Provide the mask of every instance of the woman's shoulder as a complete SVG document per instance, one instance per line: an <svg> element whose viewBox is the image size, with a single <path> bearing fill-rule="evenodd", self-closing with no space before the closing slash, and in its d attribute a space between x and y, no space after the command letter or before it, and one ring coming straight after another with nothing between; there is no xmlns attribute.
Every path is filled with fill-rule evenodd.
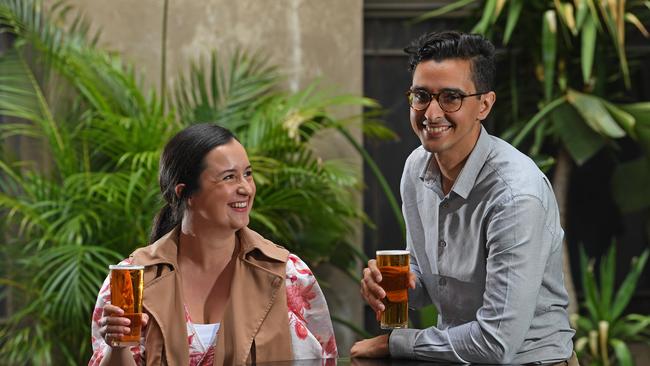
<svg viewBox="0 0 650 366"><path fill-rule="evenodd" d="M240 239L243 251L245 255L259 253L263 254L267 258L283 262L287 262L289 258L290 253L287 249L280 245L275 243L272 241L265 238L260 234L247 227L240 230L238 235Z"/></svg>

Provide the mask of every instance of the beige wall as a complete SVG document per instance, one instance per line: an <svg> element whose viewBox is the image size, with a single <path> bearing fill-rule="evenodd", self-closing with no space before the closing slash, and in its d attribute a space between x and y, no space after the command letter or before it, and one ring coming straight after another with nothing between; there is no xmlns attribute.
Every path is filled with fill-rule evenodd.
<svg viewBox="0 0 650 366"><path fill-rule="evenodd" d="M318 77L323 85L332 88L338 93L362 94L362 0L169 0L167 82L172 86L180 70L186 70L191 62L215 49L226 55L237 47L265 52L271 61L287 74L287 88L294 90L304 87ZM93 25L102 29L101 45L120 53L140 71L148 84L158 88L160 79L161 39L163 0L75 0L69 2L84 12ZM334 284L347 283L343 290L325 291L333 315L361 324L362 309L357 285L341 274L328 268L322 268L317 272L322 274L327 282ZM361 176L361 163L359 157L349 145L335 136L325 136L314 145L318 151L326 157L347 159L357 166ZM336 326L340 354L347 354L354 335L343 327ZM351 109L340 113L359 113L360 110ZM361 227L356 240L361 245Z"/></svg>

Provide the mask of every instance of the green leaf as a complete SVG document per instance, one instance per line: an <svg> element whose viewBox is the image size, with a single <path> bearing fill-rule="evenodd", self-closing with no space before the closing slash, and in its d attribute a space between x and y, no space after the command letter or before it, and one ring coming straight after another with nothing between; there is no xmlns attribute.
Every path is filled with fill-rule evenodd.
<svg viewBox="0 0 650 366"><path fill-rule="evenodd" d="M634 365L632 357L628 347L622 340L616 339L610 339L609 342L612 346L618 362L618 365L623 366L632 366Z"/></svg>
<svg viewBox="0 0 650 366"><path fill-rule="evenodd" d="M552 97L555 79L555 75L557 48L557 20L555 11L551 10L547 10L544 14L542 29L542 53L544 77L544 90L545 100L550 101Z"/></svg>
<svg viewBox="0 0 650 366"><path fill-rule="evenodd" d="M627 306L636 288L639 277L644 269L650 253L650 249L646 249L639 258L633 258L631 269L617 292L612 309L612 318L615 319L619 317Z"/></svg>
<svg viewBox="0 0 650 366"><path fill-rule="evenodd" d="M597 291L596 283L593 272L593 266L589 263L585 252L583 246L580 246L580 258L581 278L585 295L585 299L584 303L589 313L590 317L594 323L603 318L601 315L598 290ZM594 329L598 329L595 325Z"/></svg>
<svg viewBox="0 0 650 366"><path fill-rule="evenodd" d="M614 321L609 311L612 303L612 298L614 285L615 275L616 251L615 242L612 242L607 254L604 258L601 258L599 279L600 281L600 303L603 310L603 319L611 323Z"/></svg>
<svg viewBox="0 0 650 366"><path fill-rule="evenodd" d="M509 42L512 34L519 19L523 5L523 0L509 0L509 6L503 42L506 46Z"/></svg>
<svg viewBox="0 0 650 366"><path fill-rule="evenodd" d="M586 0L582 0L577 2L576 3L577 8L576 13L576 31L580 31L589 14L589 9Z"/></svg>
<svg viewBox="0 0 650 366"><path fill-rule="evenodd" d="M588 84L591 77L596 46L596 25L591 17L587 17L581 31L581 61L583 80L585 84Z"/></svg>
<svg viewBox="0 0 650 366"><path fill-rule="evenodd" d="M619 208L624 212L638 212L650 206L650 195L648 192L650 185L650 158L646 156L634 160L617 165L612 178L612 189L614 198Z"/></svg>
<svg viewBox="0 0 650 366"><path fill-rule="evenodd" d="M566 103L554 110L551 114L551 118L553 122L556 133L562 141L564 146L567 150L575 162L580 165L587 161L601 149L606 143L605 138L587 126L582 118L574 108L570 104Z"/></svg>
<svg viewBox="0 0 650 366"><path fill-rule="evenodd" d="M625 136L625 132L616 122L607 110L600 98L587 94L580 93L574 90L569 90L567 94L567 99L576 109L582 116L587 124L595 131L607 137L618 138Z"/></svg>
<svg viewBox="0 0 650 366"><path fill-rule="evenodd" d="M630 23L634 25L643 35L644 37L649 38L650 38L650 34L647 29L634 13L627 12L625 15L625 20Z"/></svg>
<svg viewBox="0 0 650 366"><path fill-rule="evenodd" d="M636 336L642 332L646 332L650 330L650 316L646 316L637 314L629 314L621 319L616 323L615 327L612 331L612 336L616 338L624 339L628 339L632 338Z"/></svg>
<svg viewBox="0 0 650 366"><path fill-rule="evenodd" d="M630 136L636 137L637 141L643 146L648 156L650 156L650 102L644 102L642 103L638 103L619 105L621 109L632 115L635 120L635 133Z"/></svg>
<svg viewBox="0 0 650 366"><path fill-rule="evenodd" d="M493 16L496 10L497 4L497 0L487 0L483 8L482 16L478 23L475 25L471 31L471 33L477 33L485 35L490 25L493 24Z"/></svg>
<svg viewBox="0 0 650 366"><path fill-rule="evenodd" d="M607 100L602 100L603 105L604 105L610 114L627 133L631 137L634 139L637 139L635 128L636 121L634 116L622 109L618 106L606 101Z"/></svg>
<svg viewBox="0 0 650 366"><path fill-rule="evenodd" d="M434 305L429 305L419 309L420 319L420 325L419 327L423 329L437 325L438 311Z"/></svg>
<svg viewBox="0 0 650 366"><path fill-rule="evenodd" d="M425 13L417 17L408 23L417 23L429 19L443 15L464 7L477 1L478 0L458 0L434 10Z"/></svg>
<svg viewBox="0 0 650 366"><path fill-rule="evenodd" d="M565 98L563 96L552 101L547 104L528 121L520 131L512 140L511 144L516 147L517 147L537 125L545 117L552 111L556 108L561 105L565 102Z"/></svg>

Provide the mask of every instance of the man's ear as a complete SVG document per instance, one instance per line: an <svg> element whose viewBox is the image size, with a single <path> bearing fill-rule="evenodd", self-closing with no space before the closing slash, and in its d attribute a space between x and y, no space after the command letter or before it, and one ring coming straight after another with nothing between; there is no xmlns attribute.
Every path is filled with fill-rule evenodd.
<svg viewBox="0 0 650 366"><path fill-rule="evenodd" d="M175 186L175 193L178 199L181 195L185 187L185 184L181 183Z"/></svg>
<svg viewBox="0 0 650 366"><path fill-rule="evenodd" d="M491 91L481 96L479 113L477 119L481 120L485 120L489 114L496 100L496 92Z"/></svg>

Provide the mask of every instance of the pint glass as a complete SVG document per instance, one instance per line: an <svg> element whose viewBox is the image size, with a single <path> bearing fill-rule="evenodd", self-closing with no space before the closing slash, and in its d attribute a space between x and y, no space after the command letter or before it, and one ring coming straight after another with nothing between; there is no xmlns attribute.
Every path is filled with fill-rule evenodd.
<svg viewBox="0 0 650 366"><path fill-rule="evenodd" d="M142 312L143 278L144 266L138 265L110 265L109 268L111 272L110 286L111 292L111 304L120 307L124 312L123 316L130 319L130 334L123 335L118 339L112 340L112 346L126 346L139 344L140 340Z"/></svg>
<svg viewBox="0 0 650 366"><path fill-rule="evenodd" d="M384 304L385 308L381 315L380 325L382 329L407 328L408 324L408 283L410 267L409 264L409 251L405 250L384 250L376 252L376 257L377 265L382 275L382 280L380 285L386 293L386 297L382 300Z"/></svg>

